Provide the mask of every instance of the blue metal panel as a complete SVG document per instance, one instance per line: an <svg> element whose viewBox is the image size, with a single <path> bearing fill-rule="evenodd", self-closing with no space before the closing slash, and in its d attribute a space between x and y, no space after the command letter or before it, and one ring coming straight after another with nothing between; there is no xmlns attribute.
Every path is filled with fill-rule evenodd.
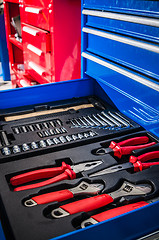
<svg viewBox="0 0 159 240"><path fill-rule="evenodd" d="M159 92L154 90L127 77L122 75L99 64L89 60L87 60L87 68L86 73L90 76L96 79L100 85L104 90L119 110L132 119L148 130L149 130L159 136Z"/></svg>
<svg viewBox="0 0 159 240"><path fill-rule="evenodd" d="M135 46L131 46L127 44L112 40L90 34L89 33L87 37L88 41L88 45L87 50L91 52L111 60L123 65L140 72L156 78L159 80L159 70L158 66L159 60L159 54L154 52L149 51Z"/></svg>
<svg viewBox="0 0 159 240"><path fill-rule="evenodd" d="M112 19L105 18L93 16L89 16L88 14L86 24L86 26L94 27L113 32L118 33L124 34L128 36L133 36L142 39L151 41L158 42L159 38L159 28L152 26L144 25L136 23L129 22Z"/></svg>
<svg viewBox="0 0 159 240"><path fill-rule="evenodd" d="M4 81L8 81L10 80L10 76L9 61L8 51L7 46L6 39L5 26L4 19L4 15L2 15L4 14L0 15L0 60L2 63L2 67L3 79Z"/></svg>
<svg viewBox="0 0 159 240"><path fill-rule="evenodd" d="M146 15L149 16L158 16L159 2L157 1L146 1L140 0L136 1L132 0L106 0L108 1L102 0L84 0L83 3L84 8L93 9L105 10L112 11L124 12L132 14Z"/></svg>
<svg viewBox="0 0 159 240"><path fill-rule="evenodd" d="M61 100L68 99L75 97L80 97L84 96L91 95L94 93L94 86L93 81L95 80L90 80L85 79L81 80L74 80L57 83L48 84L39 86L35 86L26 88L10 90L2 91L0 93L0 109L3 109L15 107L28 105L42 103Z"/></svg>

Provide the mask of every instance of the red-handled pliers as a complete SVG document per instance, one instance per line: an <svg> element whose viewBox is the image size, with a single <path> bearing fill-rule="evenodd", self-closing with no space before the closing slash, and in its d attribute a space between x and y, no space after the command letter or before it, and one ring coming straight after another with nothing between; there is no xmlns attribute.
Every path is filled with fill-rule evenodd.
<svg viewBox="0 0 159 240"><path fill-rule="evenodd" d="M49 178L51 178L50 179L37 183L32 184L18 187L13 190L15 191L19 191L36 188L41 187L57 182L64 180L71 180L76 178L76 173L81 173L81 172L90 170L98 166L103 163L101 160L97 160L99 161L94 161L82 163L75 165L71 166L63 162L61 167L48 168L31 171L21 174L15 176L10 179L10 183L14 186L20 185L25 183L40 179Z"/></svg>
<svg viewBox="0 0 159 240"><path fill-rule="evenodd" d="M120 158L124 155L128 155L132 153L133 150L140 149L152 146L153 145L157 143L155 142L147 143L149 142L149 138L146 136L139 136L141 137L136 137L125 140L118 143L111 141L111 142L108 148L98 148L95 152L96 155L99 155L112 154L112 155L117 157Z"/></svg>
<svg viewBox="0 0 159 240"><path fill-rule="evenodd" d="M124 170L133 170L134 172L138 172L148 168L154 165L159 165L159 162L157 162L143 163L149 160L155 159L159 158L159 151L154 151L152 152L146 153L141 155L137 157L133 156L130 156L129 161L129 162L121 164L118 164L114 166L104 169L89 175L89 177L93 177L100 176L106 174L112 173Z"/></svg>

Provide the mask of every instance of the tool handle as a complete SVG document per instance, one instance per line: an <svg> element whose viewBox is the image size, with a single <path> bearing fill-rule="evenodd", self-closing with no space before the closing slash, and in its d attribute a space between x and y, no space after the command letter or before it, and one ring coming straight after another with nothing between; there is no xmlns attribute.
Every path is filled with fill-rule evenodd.
<svg viewBox="0 0 159 240"><path fill-rule="evenodd" d="M159 150L159 143L156 143L156 144L146 148L142 149L134 150L132 153L134 154L132 155L139 156L146 153Z"/></svg>
<svg viewBox="0 0 159 240"><path fill-rule="evenodd" d="M125 140L118 143L111 141L113 142L111 142L109 147L113 149L114 147L118 146L122 147L123 146L128 146L142 144L147 143L149 140L150 139L146 136L139 136L141 137L136 137Z"/></svg>
<svg viewBox="0 0 159 240"><path fill-rule="evenodd" d="M69 169L66 169L65 172L59 175L49 179L48 180L33 184L23 186L15 188L14 191L21 191L25 190L32 189L45 186L48 185L64 180L71 180L76 178L76 174L73 170Z"/></svg>
<svg viewBox="0 0 159 240"><path fill-rule="evenodd" d="M147 162L145 161L151 160L157 158L159 158L159 151L155 151L147 153L140 155L142 156L134 157L136 156L131 156L130 155L129 162L134 163L138 161L143 162Z"/></svg>
<svg viewBox="0 0 159 240"><path fill-rule="evenodd" d="M147 163L143 163L139 161L138 161L134 163L133 164L134 168L134 172L138 172L146 169L154 165L159 165L159 162Z"/></svg>
<svg viewBox="0 0 159 240"><path fill-rule="evenodd" d="M65 190L64 190L53 192L48 193L33 197L32 196L32 200L34 200L38 205L40 204L44 204L52 202L59 202L69 199L74 197L72 196L74 196L72 192L67 189Z"/></svg>
<svg viewBox="0 0 159 240"><path fill-rule="evenodd" d="M101 194L103 195L100 195L92 197L85 199L84 199L74 202L61 206L61 208L70 213L71 214L73 214L81 212L86 212L91 211L95 209L97 209L106 205L114 201L114 200L110 195L106 194Z"/></svg>
<svg viewBox="0 0 159 240"><path fill-rule="evenodd" d="M148 205L148 203L144 201L140 201L142 202L134 203L120 207L116 208L106 211L103 212L92 216L90 217L92 218L99 222L101 222L108 219L115 217L120 215L131 211L144 206Z"/></svg>
<svg viewBox="0 0 159 240"><path fill-rule="evenodd" d="M25 183L39 179L52 177L57 176L57 175L62 173L68 168L70 169L71 167L64 162L62 162L62 166L61 167L49 168L42 169L31 171L15 176L10 179L10 183L14 186L20 185L24 183Z"/></svg>
<svg viewBox="0 0 159 240"><path fill-rule="evenodd" d="M119 157L117 158L121 158L123 155L127 155L131 154L132 151L136 149L139 149L148 147L153 145L157 143L154 142L152 142L150 143L141 145L133 146L129 146L123 147L117 146L113 149L114 153L114 156Z"/></svg>

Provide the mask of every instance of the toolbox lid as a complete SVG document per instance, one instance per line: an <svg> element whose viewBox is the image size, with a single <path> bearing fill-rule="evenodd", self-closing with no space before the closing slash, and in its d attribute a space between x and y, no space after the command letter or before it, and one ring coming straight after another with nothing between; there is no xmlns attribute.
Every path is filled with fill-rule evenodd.
<svg viewBox="0 0 159 240"><path fill-rule="evenodd" d="M95 78L118 108L122 112L137 122L145 128L151 131L157 135L159 135L159 56L159 17L159 1L153 1L149 2L141 1L127 1L123 0L119 1L89 0L83 0L82 9L82 73L83 77L88 76Z"/></svg>

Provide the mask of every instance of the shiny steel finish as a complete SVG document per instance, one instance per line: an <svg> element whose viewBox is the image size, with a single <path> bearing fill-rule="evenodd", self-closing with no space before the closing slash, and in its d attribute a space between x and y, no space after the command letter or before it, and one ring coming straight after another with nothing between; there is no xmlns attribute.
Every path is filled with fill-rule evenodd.
<svg viewBox="0 0 159 240"><path fill-rule="evenodd" d="M87 171L92 169L102 164L103 162L99 160L100 161L95 161L87 162L71 166L73 171L76 173L82 172L83 171Z"/></svg>
<svg viewBox="0 0 159 240"><path fill-rule="evenodd" d="M102 184L96 183L98 184L90 184L84 181L82 181L77 187L69 189L69 191L71 191L74 195L79 194L77 195L83 194L81 195L86 194L90 194L95 195L99 193L104 187L104 185Z"/></svg>
<svg viewBox="0 0 159 240"><path fill-rule="evenodd" d="M135 185L126 181L123 184L118 190L108 194L114 199L116 199L120 197L127 196L127 195L129 196L133 196L146 195L146 194L151 192L152 188L148 185L141 184L137 185Z"/></svg>
<svg viewBox="0 0 159 240"><path fill-rule="evenodd" d="M129 169L133 167L133 164L129 162L128 163L120 164L113 166L97 172L89 175L89 177L94 177L106 174L108 174L124 170Z"/></svg>

